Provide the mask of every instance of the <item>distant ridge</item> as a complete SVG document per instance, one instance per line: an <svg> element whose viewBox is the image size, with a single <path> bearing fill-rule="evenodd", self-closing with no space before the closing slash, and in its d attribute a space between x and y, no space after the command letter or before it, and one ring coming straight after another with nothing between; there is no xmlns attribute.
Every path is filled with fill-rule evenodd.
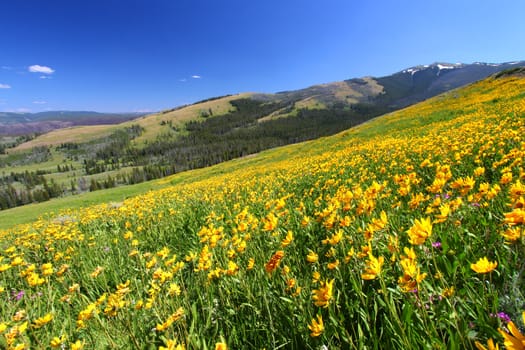
<svg viewBox="0 0 525 350"><path fill-rule="evenodd" d="M377 116L411 105L442 93L474 82L500 72L525 66L525 61L490 63L477 62L469 64L461 63L436 62L431 64L413 66L387 76L353 78L341 81L319 84L296 90L273 93L248 93L207 98L194 103L165 110L137 120L138 124L146 128L146 134L149 138L158 128L148 129L148 125L155 124L159 118L165 123L169 122L186 123L212 114L215 118L225 111L236 110L232 103L237 98L249 99L258 103L273 103L276 107L265 115L254 117L260 122L283 118L308 115L308 118L324 118L329 114L337 114L346 121L339 128L346 128L360 123ZM0 112L0 135L19 135L31 133L43 133L72 126L87 125L117 124L143 116L139 113L124 113L120 114L83 111L54 111L37 113L16 113ZM220 108L221 112L210 113L210 106L225 104L230 107ZM336 125L333 130L339 130Z"/></svg>
<svg viewBox="0 0 525 350"><path fill-rule="evenodd" d="M89 111L45 111L47 112L29 113L0 112L0 135L20 135L32 133L44 133L49 131L73 126L86 125L117 124L140 117L146 113L104 113Z"/></svg>

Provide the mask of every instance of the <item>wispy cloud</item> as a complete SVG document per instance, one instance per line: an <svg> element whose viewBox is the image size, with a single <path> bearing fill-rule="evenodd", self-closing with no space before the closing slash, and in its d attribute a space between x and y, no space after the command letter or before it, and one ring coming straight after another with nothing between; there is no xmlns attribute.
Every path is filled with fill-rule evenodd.
<svg viewBox="0 0 525 350"><path fill-rule="evenodd" d="M37 100L38 101L33 101L33 104L37 104L41 105L43 104L47 104L47 101Z"/></svg>
<svg viewBox="0 0 525 350"><path fill-rule="evenodd" d="M0 83L0 89L10 89L11 87L10 85L6 84L4 84Z"/></svg>
<svg viewBox="0 0 525 350"><path fill-rule="evenodd" d="M12 70L13 68L9 66L1 66L2 69L7 70Z"/></svg>
<svg viewBox="0 0 525 350"><path fill-rule="evenodd" d="M38 78L43 79L53 79L49 76L41 76Z"/></svg>
<svg viewBox="0 0 525 350"><path fill-rule="evenodd" d="M28 67L29 72L37 73L50 74L54 73L55 71L55 70L47 66L35 65L33 65Z"/></svg>
<svg viewBox="0 0 525 350"><path fill-rule="evenodd" d="M31 109L25 108L18 108L14 109L6 110L6 112L23 113L30 113L31 111Z"/></svg>
<svg viewBox="0 0 525 350"><path fill-rule="evenodd" d="M199 75L192 75L191 78L196 79L200 79L203 78Z"/></svg>
<svg viewBox="0 0 525 350"><path fill-rule="evenodd" d="M183 78L178 80L181 82L185 82L188 80L185 78Z"/></svg>

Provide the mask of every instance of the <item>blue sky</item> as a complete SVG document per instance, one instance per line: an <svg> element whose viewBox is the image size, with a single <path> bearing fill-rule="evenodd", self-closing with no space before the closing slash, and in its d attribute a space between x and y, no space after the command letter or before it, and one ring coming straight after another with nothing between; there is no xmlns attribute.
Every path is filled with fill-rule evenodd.
<svg viewBox="0 0 525 350"><path fill-rule="evenodd" d="M89 110L112 112L161 110L211 97L248 91L273 92L302 88L315 84L365 76L385 76L417 64L428 64L438 61L471 63L476 61L498 63L525 59L525 2L516 0L437 1L269 0L263 1L207 0L3 0L0 4L0 111Z"/></svg>

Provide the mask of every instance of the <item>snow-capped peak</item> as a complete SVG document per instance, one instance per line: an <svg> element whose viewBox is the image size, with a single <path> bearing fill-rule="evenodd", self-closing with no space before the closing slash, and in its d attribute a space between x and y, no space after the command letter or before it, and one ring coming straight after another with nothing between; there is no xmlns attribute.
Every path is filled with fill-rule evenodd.
<svg viewBox="0 0 525 350"><path fill-rule="evenodd" d="M402 73L411 73L409 74L413 75L421 69L413 68L408 68L410 69L403 70Z"/></svg>
<svg viewBox="0 0 525 350"><path fill-rule="evenodd" d="M452 69L460 68L464 66L462 63L457 63L453 64L449 63L435 63L431 65L420 65L403 70L402 73L405 73L413 75L418 72L429 68L434 69L432 68L437 68L438 70L437 74L438 76L441 70Z"/></svg>
<svg viewBox="0 0 525 350"><path fill-rule="evenodd" d="M458 68L459 65L457 64L442 64L438 63L436 66L441 70L446 69L454 69Z"/></svg>

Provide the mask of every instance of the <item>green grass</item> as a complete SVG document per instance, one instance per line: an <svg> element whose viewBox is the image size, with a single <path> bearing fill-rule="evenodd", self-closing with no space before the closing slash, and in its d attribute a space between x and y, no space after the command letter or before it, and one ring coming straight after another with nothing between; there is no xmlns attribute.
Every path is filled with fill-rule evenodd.
<svg viewBox="0 0 525 350"><path fill-rule="evenodd" d="M523 330L520 320L525 305L523 257L525 245L524 181L525 105L509 102L525 88L525 80L517 80L510 87L489 80L462 91L462 98L429 101L335 136L264 152L209 168L186 172L152 183L118 189L126 200L116 199L115 191L93 192L81 202L72 202L56 217L45 218L23 226L0 231L0 292L6 302L0 304L0 348L18 344L39 348L83 346L87 348L122 349L158 349L176 343L188 349L238 348L295 349L472 349L493 339L502 346L509 317ZM114 203L77 209L90 199Z"/></svg>
<svg viewBox="0 0 525 350"><path fill-rule="evenodd" d="M86 207L102 203L121 202L126 199L146 192L152 190L157 190L168 185L160 183L158 180L131 185L91 192L60 198L55 198L45 202L32 204L0 211L0 229L5 229L16 225L29 223L35 221L41 217L51 217L66 209Z"/></svg>

